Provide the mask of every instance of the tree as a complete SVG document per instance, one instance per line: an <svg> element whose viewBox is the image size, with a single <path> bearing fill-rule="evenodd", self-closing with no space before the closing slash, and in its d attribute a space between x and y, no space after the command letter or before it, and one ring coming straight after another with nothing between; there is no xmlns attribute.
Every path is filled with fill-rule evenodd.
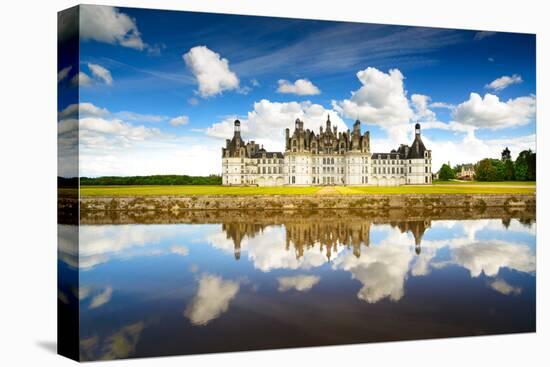
<svg viewBox="0 0 550 367"><path fill-rule="evenodd" d="M502 161L511 160L511 151L510 151L507 146L502 152L501 155L501 159Z"/></svg>
<svg viewBox="0 0 550 367"><path fill-rule="evenodd" d="M526 150L521 152L520 152L514 164L515 178L521 181L536 180L536 153L534 153L530 150Z"/></svg>
<svg viewBox="0 0 550 367"><path fill-rule="evenodd" d="M501 172L499 172L499 177L500 175L502 179L506 181L510 181L515 179L515 173L514 164L512 160L505 160L500 167L501 168Z"/></svg>
<svg viewBox="0 0 550 367"><path fill-rule="evenodd" d="M497 169L493 163L493 160L487 158L480 161L475 165L475 173L477 181L498 181L499 175Z"/></svg>
<svg viewBox="0 0 550 367"><path fill-rule="evenodd" d="M443 164L440 170L439 169L439 174L438 178L441 180L447 181L456 177L455 174L454 170L447 164Z"/></svg>

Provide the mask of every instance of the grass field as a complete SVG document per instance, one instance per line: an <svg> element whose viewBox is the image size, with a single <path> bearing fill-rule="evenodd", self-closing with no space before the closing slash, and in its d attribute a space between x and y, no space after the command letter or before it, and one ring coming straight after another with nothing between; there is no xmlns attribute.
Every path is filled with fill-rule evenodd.
<svg viewBox="0 0 550 367"><path fill-rule="evenodd" d="M433 183L436 185L487 185L492 186L490 185L507 186L533 186L537 185L535 181L504 181L494 182L472 181L465 181L451 180L449 181L434 181Z"/></svg>
<svg viewBox="0 0 550 367"><path fill-rule="evenodd" d="M217 186L183 185L179 186L161 185L139 186L81 186L81 196L161 196L165 195L172 196L218 195L309 195L317 193L322 188L318 187L237 187Z"/></svg>
<svg viewBox="0 0 550 367"><path fill-rule="evenodd" d="M237 187L215 186L173 186L164 185L160 186L81 186L81 196L104 196L108 197L121 196L185 196L208 195L313 195L318 193L323 187ZM536 187L512 187L508 185L492 186L478 186L458 185L454 186L434 184L427 186L412 186L378 187L373 186L355 187L336 186L331 188L331 192L342 195L371 194L501 194L534 193Z"/></svg>

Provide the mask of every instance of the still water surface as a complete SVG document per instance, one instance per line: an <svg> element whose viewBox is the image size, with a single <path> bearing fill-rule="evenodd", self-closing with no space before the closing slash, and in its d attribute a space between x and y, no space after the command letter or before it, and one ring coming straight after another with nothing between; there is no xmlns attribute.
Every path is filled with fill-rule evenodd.
<svg viewBox="0 0 550 367"><path fill-rule="evenodd" d="M82 359L87 360L322 345L535 331L535 216L515 218L504 211L500 217L469 219L469 213L448 220L443 216L398 219L364 214L320 213L238 214L210 212L207 218L200 216L167 224L103 219L81 227L79 258L61 253L60 268L78 267L80 271L78 297L80 304L80 347ZM60 233L74 231L72 226L60 226Z"/></svg>

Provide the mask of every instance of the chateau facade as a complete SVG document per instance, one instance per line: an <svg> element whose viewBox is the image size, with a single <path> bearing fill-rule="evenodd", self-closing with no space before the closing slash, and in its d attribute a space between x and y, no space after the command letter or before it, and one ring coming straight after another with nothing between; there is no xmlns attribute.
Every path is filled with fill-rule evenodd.
<svg viewBox="0 0 550 367"><path fill-rule="evenodd" d="M245 143L241 136L239 119L234 121L234 138L226 140L226 147L222 149L222 185L246 185L269 186L296 185L357 185L392 186L410 184L432 184L432 162L431 151L425 148L421 138L420 124L415 124L415 138L411 146L402 143L398 149L387 153L371 153L369 132L361 133L361 125L358 120L354 123L352 131L338 132L336 125L332 127L329 115L325 128L321 126L318 134L304 128L303 121L296 119L293 134L288 127L285 131L285 152L269 152L253 141Z"/></svg>

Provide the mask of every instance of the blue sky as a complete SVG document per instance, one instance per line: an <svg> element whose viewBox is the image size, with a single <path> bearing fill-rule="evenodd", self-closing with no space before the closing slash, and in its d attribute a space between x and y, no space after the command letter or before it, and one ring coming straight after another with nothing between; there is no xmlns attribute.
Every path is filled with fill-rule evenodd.
<svg viewBox="0 0 550 367"><path fill-rule="evenodd" d="M363 122L362 128L370 130L372 150L385 151L412 141L412 125L422 122L424 143L433 151L435 167L449 160L452 164L472 162L487 156L496 156L508 144L514 155L527 148L535 149L536 49L534 35L336 22L93 6L83 6L81 10L80 73L80 173L87 176L145 174L207 174L221 172L221 147L231 134L231 122L236 116L243 120L243 138L259 141L269 150L282 150L284 127L291 127L296 116L302 118L307 126L316 130L330 112L333 123L341 129L349 128L357 117ZM59 64L60 89L72 87L76 82L77 66L63 63L62 57ZM67 105L59 102L60 120L72 117Z"/></svg>

